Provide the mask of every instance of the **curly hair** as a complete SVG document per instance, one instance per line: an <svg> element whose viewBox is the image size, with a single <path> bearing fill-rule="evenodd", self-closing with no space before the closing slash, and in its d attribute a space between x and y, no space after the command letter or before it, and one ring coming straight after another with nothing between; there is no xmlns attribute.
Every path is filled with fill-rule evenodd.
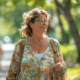
<svg viewBox="0 0 80 80"><path fill-rule="evenodd" d="M23 20L24 20L22 24L24 25L20 27L23 27L21 29L21 33L20 31L21 35L22 36L26 36L24 37L31 36L32 36L33 31L32 30L32 29L29 24L30 22L34 23L34 20L40 16L42 14L43 14L47 17L45 18L48 18L48 13L44 10L40 8L36 8L32 9L29 13L24 13L23 16Z"/></svg>

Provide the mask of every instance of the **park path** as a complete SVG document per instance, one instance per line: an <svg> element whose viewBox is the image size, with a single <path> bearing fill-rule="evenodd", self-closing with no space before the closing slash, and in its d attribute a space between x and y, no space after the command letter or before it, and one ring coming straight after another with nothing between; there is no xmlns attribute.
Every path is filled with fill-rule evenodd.
<svg viewBox="0 0 80 80"><path fill-rule="evenodd" d="M13 44L3 44L2 46L3 52L2 61L1 59L0 68L0 80L6 80L6 76L8 71L11 60L12 54L13 54L14 46Z"/></svg>

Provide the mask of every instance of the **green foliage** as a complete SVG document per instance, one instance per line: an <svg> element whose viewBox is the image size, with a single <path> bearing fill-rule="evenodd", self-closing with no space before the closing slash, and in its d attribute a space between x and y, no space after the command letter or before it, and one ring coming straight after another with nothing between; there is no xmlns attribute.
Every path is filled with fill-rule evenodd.
<svg viewBox="0 0 80 80"><path fill-rule="evenodd" d="M75 45L63 44L65 45L61 45L61 47L64 59L66 62L66 63L70 62L75 63L77 60L77 56L78 58L77 53L77 49Z"/></svg>
<svg viewBox="0 0 80 80"><path fill-rule="evenodd" d="M67 68L67 79L65 80L80 80L80 67L76 68Z"/></svg>

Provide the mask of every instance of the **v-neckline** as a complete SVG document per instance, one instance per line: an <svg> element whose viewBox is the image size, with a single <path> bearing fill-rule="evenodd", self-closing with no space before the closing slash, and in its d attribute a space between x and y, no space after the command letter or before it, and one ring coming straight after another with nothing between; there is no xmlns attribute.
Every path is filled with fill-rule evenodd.
<svg viewBox="0 0 80 80"><path fill-rule="evenodd" d="M47 38L48 42L48 46L43 55L42 54L42 58L39 60L38 59L35 52L34 51L28 40L29 36L28 36L26 40L27 40L27 46L28 44L31 49L32 53L37 60L40 61L42 60L42 59L45 55L47 51L48 49L49 51L49 42L50 44L49 38Z"/></svg>

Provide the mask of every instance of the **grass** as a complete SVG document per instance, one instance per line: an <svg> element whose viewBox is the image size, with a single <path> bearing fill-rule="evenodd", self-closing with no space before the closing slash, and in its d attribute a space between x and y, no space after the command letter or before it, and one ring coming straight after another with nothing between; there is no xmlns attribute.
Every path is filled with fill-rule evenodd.
<svg viewBox="0 0 80 80"><path fill-rule="evenodd" d="M67 79L65 80L80 80L80 67L76 68L67 68Z"/></svg>

